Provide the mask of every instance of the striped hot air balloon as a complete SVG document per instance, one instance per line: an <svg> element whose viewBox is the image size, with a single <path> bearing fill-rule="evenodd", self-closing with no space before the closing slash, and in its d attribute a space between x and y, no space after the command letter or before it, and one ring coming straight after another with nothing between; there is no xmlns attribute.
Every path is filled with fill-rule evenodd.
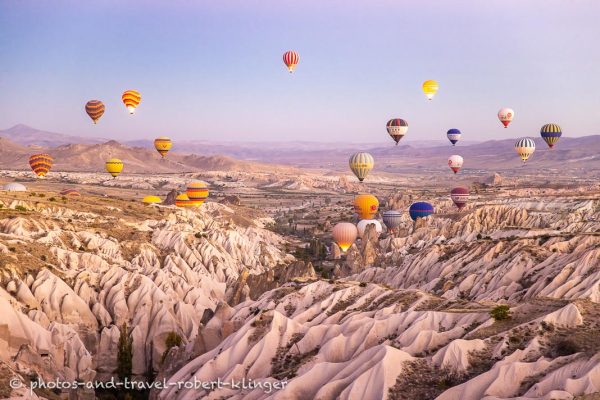
<svg viewBox="0 0 600 400"><path fill-rule="evenodd" d="M510 124L514 117L514 112L512 109L508 108L501 108L498 113L498 117L501 122L504 126L506 128L507 128L509 124Z"/></svg>
<svg viewBox="0 0 600 400"><path fill-rule="evenodd" d="M148 195L143 198L142 201L145 204L158 204L162 203L162 201L160 197L152 195Z"/></svg>
<svg viewBox="0 0 600 400"><path fill-rule="evenodd" d="M409 213L411 218L415 221L419 218L425 218L429 216L434 213L434 209L432 205L426 202L416 202L411 205L409 209Z"/></svg>
<svg viewBox="0 0 600 400"><path fill-rule="evenodd" d="M93 121L94 124L98 123L97 122L104 113L105 111L105 107L103 103L101 101L97 100L91 100L86 103L85 108L86 112Z"/></svg>
<svg viewBox="0 0 600 400"><path fill-rule="evenodd" d="M172 142L171 139L165 136L160 136L154 140L154 144L155 148L163 158L164 158L172 146Z"/></svg>
<svg viewBox="0 0 600 400"><path fill-rule="evenodd" d="M372 156L368 153L364 152L357 152L351 156L349 160L349 164L350 168L354 174L358 177L359 181L362 182L373 168L374 166L374 160Z"/></svg>
<svg viewBox="0 0 600 400"><path fill-rule="evenodd" d="M361 238L363 238L364 233L368 225L372 224L375 225L375 229L378 236L380 235L383 229L381 224L378 220L374 219L364 219L360 221L359 221L357 225L358 235Z"/></svg>
<svg viewBox="0 0 600 400"><path fill-rule="evenodd" d="M291 50L286 52L283 55L283 61L284 63L287 67L291 74L294 70L299 61L299 56L297 52Z"/></svg>
<svg viewBox="0 0 600 400"><path fill-rule="evenodd" d="M395 118L388 121L386 126L388 133L396 143L397 146L399 142L407 132L408 128L408 123L404 120L399 118Z"/></svg>
<svg viewBox="0 0 600 400"><path fill-rule="evenodd" d="M561 128L559 125L553 123L545 124L540 131L541 136L551 149L553 148L558 141L562 134Z"/></svg>
<svg viewBox="0 0 600 400"><path fill-rule="evenodd" d="M175 205L178 207L189 207L192 205L189 198L188 198L187 194L183 193L177 196L175 200Z"/></svg>
<svg viewBox="0 0 600 400"><path fill-rule="evenodd" d="M122 100L125 105L127 108L130 114L134 114L137 107L140 104L141 100L141 96L139 92L135 90L126 90L122 95Z"/></svg>
<svg viewBox="0 0 600 400"><path fill-rule="evenodd" d="M105 162L105 167L107 172L109 173L115 178L120 174L123 169L124 164L123 163L120 159L115 158L111 158Z"/></svg>
<svg viewBox="0 0 600 400"><path fill-rule="evenodd" d="M202 205L209 195L209 191L206 183L201 181L193 182L188 184L186 189L186 193L192 206L198 207Z"/></svg>
<svg viewBox="0 0 600 400"><path fill-rule="evenodd" d="M455 174L461 169L464 161L462 157L459 155L452 155L448 160L448 165Z"/></svg>
<svg viewBox="0 0 600 400"><path fill-rule="evenodd" d="M439 89L439 85L437 81L433 80L426 80L422 85L422 87L423 91L428 99L428 100L432 100L432 99L435 95Z"/></svg>
<svg viewBox="0 0 600 400"><path fill-rule="evenodd" d="M524 163L528 160L528 159L535 151L535 143L532 139L528 138L524 138L519 140L515 143L515 149Z"/></svg>
<svg viewBox="0 0 600 400"><path fill-rule="evenodd" d="M354 198L354 210L358 215L360 219L371 219L375 216L378 211L379 203L378 199L374 195L368 194L360 194Z"/></svg>
<svg viewBox="0 0 600 400"><path fill-rule="evenodd" d="M60 195L65 196L80 197L81 195L77 190L73 189L65 189L60 192Z"/></svg>
<svg viewBox="0 0 600 400"><path fill-rule="evenodd" d="M48 154L43 153L41 154L36 154L32 155L29 159L29 164L34 173L39 177L44 177L48 173L51 168L53 164L53 158Z"/></svg>
<svg viewBox="0 0 600 400"><path fill-rule="evenodd" d="M384 212L383 213L382 218L384 223L388 229L388 230L392 231L396 229L401 224L402 220L402 214L400 211L394 210L388 210Z"/></svg>
<svg viewBox="0 0 600 400"><path fill-rule="evenodd" d="M333 227L332 233L333 239L343 252L347 251L352 245L356 239L358 234L357 228L354 224L347 222L340 222Z"/></svg>
<svg viewBox="0 0 600 400"><path fill-rule="evenodd" d="M454 145L457 143L461 136L461 131L458 129L454 128L447 130L447 136L450 142Z"/></svg>
<svg viewBox="0 0 600 400"><path fill-rule="evenodd" d="M451 194L450 196L453 202L457 207L460 210L465 207L469 198L469 190L466 188L462 187L458 187L451 190Z"/></svg>

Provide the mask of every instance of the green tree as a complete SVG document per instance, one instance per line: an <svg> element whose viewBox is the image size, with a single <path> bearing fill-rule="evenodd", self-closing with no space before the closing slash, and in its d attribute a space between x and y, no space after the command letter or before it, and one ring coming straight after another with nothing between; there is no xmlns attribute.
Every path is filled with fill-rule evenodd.
<svg viewBox="0 0 600 400"><path fill-rule="evenodd" d="M117 368L116 372L120 380L124 382L125 378L130 379L132 374L133 343L133 340L130 336L127 323L124 323L120 330L120 335L118 345L117 364Z"/></svg>
<svg viewBox="0 0 600 400"><path fill-rule="evenodd" d="M178 334L175 332L169 332L165 341L166 349L162 355L161 361L161 365L163 363L167 355L171 348L180 346L182 343L182 337Z"/></svg>
<svg viewBox="0 0 600 400"><path fill-rule="evenodd" d="M510 318L510 307L507 305L500 305L490 310L490 315L497 321L505 320Z"/></svg>

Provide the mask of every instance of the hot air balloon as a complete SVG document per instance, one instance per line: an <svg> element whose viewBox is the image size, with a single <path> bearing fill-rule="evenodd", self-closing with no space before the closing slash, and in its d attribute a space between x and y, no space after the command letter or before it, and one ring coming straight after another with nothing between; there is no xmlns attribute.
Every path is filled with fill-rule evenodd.
<svg viewBox="0 0 600 400"><path fill-rule="evenodd" d="M163 158L164 158L172 146L172 142L171 139L165 136L160 136L154 140L154 144L155 148Z"/></svg>
<svg viewBox="0 0 600 400"><path fill-rule="evenodd" d="M459 129L454 128L447 130L447 136L450 142L454 145L457 143L461 136L461 133Z"/></svg>
<svg viewBox="0 0 600 400"><path fill-rule="evenodd" d="M408 124L405 120L399 118L388 120L386 127L388 133L396 143L397 146L399 142L404 136L407 132L408 128Z"/></svg>
<svg viewBox="0 0 600 400"><path fill-rule="evenodd" d="M100 118L101 118L105 111L105 107L103 103L101 101L97 100L91 100L86 103L85 108L86 112L93 121L95 125Z"/></svg>
<svg viewBox="0 0 600 400"><path fill-rule="evenodd" d="M560 126L556 124L551 123L549 124L545 124L541 129L540 133L543 140L547 143L550 148L553 148L556 143L559 139L561 137L562 133Z"/></svg>
<svg viewBox="0 0 600 400"><path fill-rule="evenodd" d="M162 203L162 201L160 197L152 195L147 195L149 196L145 196L142 200L143 203L148 204L158 204Z"/></svg>
<svg viewBox="0 0 600 400"><path fill-rule="evenodd" d="M141 96L139 92L135 90L126 90L122 95L122 100L125 105L127 108L130 114L134 114L137 107L140 104L141 100Z"/></svg>
<svg viewBox="0 0 600 400"><path fill-rule="evenodd" d="M190 201L191 205L198 207L202 205L208 196L209 195L209 191L206 183L201 181L193 182L188 184L186 189L186 193Z"/></svg>
<svg viewBox="0 0 600 400"><path fill-rule="evenodd" d="M424 218L434 213L434 209L432 205L426 202L416 202L411 205L409 209L409 213L411 218L415 221L419 218Z"/></svg>
<svg viewBox="0 0 600 400"><path fill-rule="evenodd" d="M44 177L48 173L51 168L53 164L53 159L50 155L46 154L33 154L29 159L29 163L31 168L35 174L39 177Z"/></svg>
<svg viewBox="0 0 600 400"><path fill-rule="evenodd" d="M188 207L192 205L187 195L188 194L183 193L176 196L175 203L175 205L178 207Z"/></svg>
<svg viewBox="0 0 600 400"><path fill-rule="evenodd" d="M384 212L383 213L382 218L384 223L388 229L388 230L392 231L398 227L401 223L402 219L402 214L400 211L392 210L388 210Z"/></svg>
<svg viewBox="0 0 600 400"><path fill-rule="evenodd" d="M288 51L283 54L283 61L284 63L287 67L291 74L294 70L299 61L299 56L297 52L293 51Z"/></svg>
<svg viewBox="0 0 600 400"><path fill-rule="evenodd" d="M60 195L64 196L79 197L82 195L76 190L74 189L65 189L60 192Z"/></svg>
<svg viewBox="0 0 600 400"><path fill-rule="evenodd" d="M354 174L358 177L359 181L362 182L373 168L374 166L374 160L372 156L368 153L364 152L357 152L351 156L349 160L349 164L350 168Z"/></svg>
<svg viewBox="0 0 600 400"><path fill-rule="evenodd" d="M105 164L106 171L112 175L114 179L115 178L120 174L122 170L124 165L122 161L120 159L114 158L110 158L112 159L107 160Z"/></svg>
<svg viewBox="0 0 600 400"><path fill-rule="evenodd" d="M455 174L460 170L463 164L463 158L459 155L452 155L448 160L448 165Z"/></svg>
<svg viewBox="0 0 600 400"><path fill-rule="evenodd" d="M498 117L501 122L504 126L506 129L512 120L513 120L514 116L514 112L512 109L508 108L501 108L498 113Z"/></svg>
<svg viewBox="0 0 600 400"><path fill-rule="evenodd" d="M378 237L381 232L382 232L382 227L381 223L377 220L373 219L362 219L364 220L359 221L357 225L358 235L361 239L363 236L367 226L370 224L374 224L376 231Z"/></svg>
<svg viewBox="0 0 600 400"><path fill-rule="evenodd" d="M469 198L469 190L466 188L462 187L458 187L451 190L451 194L450 196L455 205L457 206L459 210L465 207Z"/></svg>
<svg viewBox="0 0 600 400"><path fill-rule="evenodd" d="M422 85L422 87L423 91L428 99L428 100L432 100L439 88L439 85L437 81L433 80L426 80Z"/></svg>
<svg viewBox="0 0 600 400"><path fill-rule="evenodd" d="M356 239L358 234L357 228L354 224L346 222L340 222L334 226L332 233L333 239L343 252L347 251L352 245Z"/></svg>
<svg viewBox="0 0 600 400"><path fill-rule="evenodd" d="M358 215L360 219L372 219L376 214L378 210L379 204L378 199L374 196L370 194L361 194L356 196L354 200L354 210Z"/></svg>
<svg viewBox="0 0 600 400"><path fill-rule="evenodd" d="M535 143L532 139L528 138L524 138L519 140L515 143L515 149L524 163L528 160L528 159L535 151Z"/></svg>

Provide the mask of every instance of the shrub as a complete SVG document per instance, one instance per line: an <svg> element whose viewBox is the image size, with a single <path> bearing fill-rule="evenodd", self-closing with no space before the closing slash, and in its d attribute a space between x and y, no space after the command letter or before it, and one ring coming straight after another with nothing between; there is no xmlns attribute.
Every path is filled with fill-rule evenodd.
<svg viewBox="0 0 600 400"><path fill-rule="evenodd" d="M492 317L497 321L505 320L510 318L510 307L507 305L499 305L491 310L490 313L491 317Z"/></svg>
<svg viewBox="0 0 600 400"><path fill-rule="evenodd" d="M564 339L557 342L554 349L557 356L566 356L580 352L579 346L573 341L569 339Z"/></svg>
<svg viewBox="0 0 600 400"><path fill-rule="evenodd" d="M56 198L54 197L50 197L49 200L51 202L55 202L56 200Z"/></svg>
<svg viewBox="0 0 600 400"><path fill-rule="evenodd" d="M28 209L26 207L19 205L15 207L15 210L18 211L28 211Z"/></svg>
<svg viewBox="0 0 600 400"><path fill-rule="evenodd" d="M482 236L479 232L477 235L477 239L480 240L482 239Z"/></svg>
<svg viewBox="0 0 600 400"><path fill-rule="evenodd" d="M161 364L163 363L168 353L171 349L171 348L180 346L182 343L182 338L180 335L175 332L169 332L165 341L166 348L161 358Z"/></svg>
<svg viewBox="0 0 600 400"><path fill-rule="evenodd" d="M367 283L365 282L360 282L359 287L366 287L367 285Z"/></svg>

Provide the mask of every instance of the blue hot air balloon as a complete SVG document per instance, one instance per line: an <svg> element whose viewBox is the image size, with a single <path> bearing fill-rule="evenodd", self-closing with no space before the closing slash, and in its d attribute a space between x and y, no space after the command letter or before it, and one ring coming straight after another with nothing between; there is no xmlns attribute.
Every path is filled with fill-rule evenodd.
<svg viewBox="0 0 600 400"><path fill-rule="evenodd" d="M447 136L450 142L454 145L457 143L461 136L461 133L459 129L454 128L447 130Z"/></svg>
<svg viewBox="0 0 600 400"><path fill-rule="evenodd" d="M434 209L432 205L426 202L416 202L411 205L409 209L409 213L411 218L415 221L419 218L424 218L434 213Z"/></svg>

